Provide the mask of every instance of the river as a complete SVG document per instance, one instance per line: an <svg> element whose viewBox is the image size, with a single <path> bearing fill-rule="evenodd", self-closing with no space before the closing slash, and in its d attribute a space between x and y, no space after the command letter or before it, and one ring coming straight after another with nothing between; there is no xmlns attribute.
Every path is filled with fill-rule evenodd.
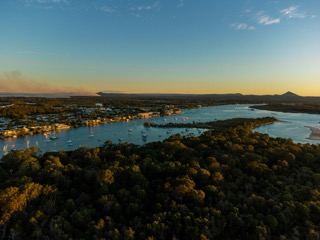
<svg viewBox="0 0 320 240"><path fill-rule="evenodd" d="M171 122L176 123L205 122L217 120L222 120L239 117L248 118L258 118L268 116L276 117L280 121L269 125L265 125L253 130L263 133L266 133L273 137L291 138L295 143L305 143L320 144L320 139L314 140L309 139L311 131L304 126L320 126L320 115L316 114L274 112L263 110L253 110L248 107L251 105L224 105L222 106L208 107L186 110L180 115L176 115L161 117L150 119L133 120L128 122L111 123L88 127L83 127L56 132L57 139L51 141L52 134L46 136L42 134L32 135L23 137L0 139L0 157L12 149L24 149L36 146L44 152L50 151L69 150L73 150L82 146L95 147L99 146L109 139L114 143L127 142L141 145L142 144L155 141L161 141L173 134L179 133L183 135L191 134L200 135L205 129L188 129L144 128L143 123L147 121L153 121L158 124L163 124Z"/></svg>

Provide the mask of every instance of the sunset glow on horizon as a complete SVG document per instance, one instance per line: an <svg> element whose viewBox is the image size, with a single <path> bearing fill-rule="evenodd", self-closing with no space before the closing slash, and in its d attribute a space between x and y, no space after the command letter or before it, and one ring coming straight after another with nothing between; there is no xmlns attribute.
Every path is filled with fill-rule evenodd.
<svg viewBox="0 0 320 240"><path fill-rule="evenodd" d="M125 0L3 0L0 5L0 93L51 93L58 92L91 95L101 91L131 93L167 93L212 94L231 93L254 94L281 94L290 91L302 96L320 96L320 2L316 0L304 1L219 1L205 0L201 1L187 0L158 1L142 0L133 1Z"/></svg>

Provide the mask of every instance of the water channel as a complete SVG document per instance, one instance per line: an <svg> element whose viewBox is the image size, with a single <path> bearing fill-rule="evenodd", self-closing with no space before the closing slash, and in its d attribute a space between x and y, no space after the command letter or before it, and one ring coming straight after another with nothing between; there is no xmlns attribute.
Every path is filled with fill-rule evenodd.
<svg viewBox="0 0 320 240"><path fill-rule="evenodd" d="M150 119L133 120L128 122L111 123L88 127L83 127L56 132L56 140L49 139L54 135L46 135L40 134L14 138L0 139L0 157L13 149L23 149L36 146L44 152L50 151L69 150L73 150L82 146L95 147L102 145L105 141L109 140L114 143L127 142L141 145L142 144L155 141L161 141L176 133L183 135L192 134L199 135L207 130L204 129L190 129L144 128L143 123L147 121L153 121L158 124L175 123L181 123L204 122L234 118L238 117L249 118L258 118L268 116L276 117L280 121L269 125L265 125L253 130L263 133L266 133L273 137L291 138L295 143L305 143L320 144L320 138L314 140L310 139L310 130L305 126L320 126L320 115L316 114L274 112L262 110L254 110L249 108L250 105L222 105L224 106L206 107L188 110L184 110L183 114L161 117Z"/></svg>

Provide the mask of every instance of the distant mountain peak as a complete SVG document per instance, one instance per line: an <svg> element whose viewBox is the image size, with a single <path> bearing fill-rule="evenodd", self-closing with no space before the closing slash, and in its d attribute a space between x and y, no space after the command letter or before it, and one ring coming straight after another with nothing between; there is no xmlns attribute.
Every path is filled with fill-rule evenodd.
<svg viewBox="0 0 320 240"><path fill-rule="evenodd" d="M289 97L300 97L300 96L290 91L287 91L287 92L282 95L282 96Z"/></svg>

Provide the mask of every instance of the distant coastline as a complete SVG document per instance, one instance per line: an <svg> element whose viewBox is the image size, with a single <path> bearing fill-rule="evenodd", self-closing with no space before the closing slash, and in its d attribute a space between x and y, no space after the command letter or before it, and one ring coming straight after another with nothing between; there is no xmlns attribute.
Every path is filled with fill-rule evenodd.
<svg viewBox="0 0 320 240"><path fill-rule="evenodd" d="M9 92L0 92L0 97L31 97L54 98L59 98L82 97L99 97L122 98L128 98L126 97L135 98L179 98L202 99L234 100L243 101L250 101L269 102L267 101L276 102L307 102L320 103L320 96L301 96L289 91L281 95L276 94L272 94L262 95L253 94L231 93L219 94L211 93L213 94L181 93L137 93L115 92L106 92L88 93L66 92L39 93Z"/></svg>

